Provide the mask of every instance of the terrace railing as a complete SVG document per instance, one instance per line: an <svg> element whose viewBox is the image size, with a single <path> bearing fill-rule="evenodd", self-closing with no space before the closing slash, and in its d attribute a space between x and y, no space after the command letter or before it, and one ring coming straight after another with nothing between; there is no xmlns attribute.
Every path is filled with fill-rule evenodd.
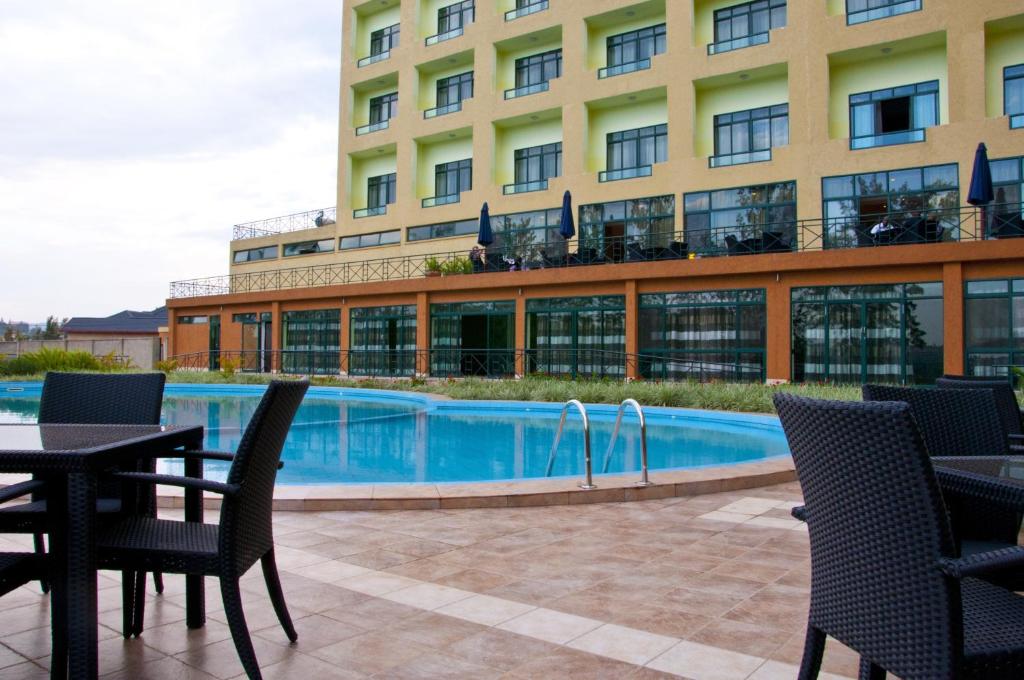
<svg viewBox="0 0 1024 680"><path fill-rule="evenodd" d="M504 18L506 22L513 20L548 9L549 5L549 0L534 0L534 1L506 12L505 11Z"/></svg>
<svg viewBox="0 0 1024 680"><path fill-rule="evenodd" d="M283 233L314 228L336 223L336 207L331 207L235 225L233 229L232 240L240 240L256 238Z"/></svg>
<svg viewBox="0 0 1024 680"><path fill-rule="evenodd" d="M767 254L785 252L818 252L828 249L866 248L1024 237L1024 204L1003 204L982 208L964 207L894 214L891 229L873 229L882 216L859 216L709 228L692 227L684 231L652 234L637 238L588 238L586 225L581 225L582 237L571 241L561 239L547 242L500 233L484 258L474 264L473 273L451 275L471 275L525 270L712 257ZM173 282L170 287L170 298L188 298L215 295L411 279L437 274L436 268L427 269L427 259L436 259L439 265L467 258L469 249L279 269L267 272L250 272Z"/></svg>

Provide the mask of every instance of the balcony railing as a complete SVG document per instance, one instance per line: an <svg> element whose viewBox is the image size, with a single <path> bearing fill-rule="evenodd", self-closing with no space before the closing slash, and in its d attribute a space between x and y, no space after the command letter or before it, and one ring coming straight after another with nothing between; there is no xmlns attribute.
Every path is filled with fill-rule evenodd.
<svg viewBox="0 0 1024 680"><path fill-rule="evenodd" d="M1010 129L1019 129L1024 128L1024 114L1010 115Z"/></svg>
<svg viewBox="0 0 1024 680"><path fill-rule="evenodd" d="M503 195L510 195L541 191L546 191L548 188L548 179L519 183L507 184L503 186Z"/></svg>
<svg viewBox="0 0 1024 680"><path fill-rule="evenodd" d="M911 130L901 131L880 134L851 137L850 142L850 149L857 150L887 146L924 142L926 137L925 129L915 129Z"/></svg>
<svg viewBox="0 0 1024 680"><path fill-rule="evenodd" d="M599 174L599 182L607 182L646 177L651 177L653 170L653 165L646 165L629 168L601 171Z"/></svg>
<svg viewBox="0 0 1024 680"><path fill-rule="evenodd" d="M503 99L507 100L521 97L548 91L550 88L549 81L534 84L505 90Z"/></svg>
<svg viewBox="0 0 1024 680"><path fill-rule="evenodd" d="M461 194L457 193L431 197L422 199L421 204L423 208L435 207L440 206L458 203L460 202Z"/></svg>
<svg viewBox="0 0 1024 680"><path fill-rule="evenodd" d="M504 15L505 21L512 21L519 18L545 10L549 8L549 4L548 0L533 0L535 1L508 11Z"/></svg>
<svg viewBox="0 0 1024 680"><path fill-rule="evenodd" d="M612 66L600 68L598 72L598 78L603 79L634 72L642 70L646 70L651 68L651 59L647 58L640 60Z"/></svg>
<svg viewBox="0 0 1024 680"><path fill-rule="evenodd" d="M336 220L336 207L322 209L246 223L234 225L232 236L232 240L240 240L256 238L294 231L309 229L334 224Z"/></svg>
<svg viewBox="0 0 1024 680"><path fill-rule="evenodd" d="M372 133L381 130L388 129L390 119L362 126L356 128L356 136L360 136Z"/></svg>
<svg viewBox="0 0 1024 680"><path fill-rule="evenodd" d="M461 111L462 109L462 100L449 104L425 110L423 114L424 119L430 119L449 114Z"/></svg>
<svg viewBox="0 0 1024 680"><path fill-rule="evenodd" d="M762 32L709 44L708 43L707 50L708 55L715 55L750 47L769 43L770 39L770 32Z"/></svg>
<svg viewBox="0 0 1024 680"><path fill-rule="evenodd" d="M464 28L461 26L454 29L452 29L446 32L430 36L425 39L425 45L429 46L433 45L462 36L464 32Z"/></svg>
<svg viewBox="0 0 1024 680"><path fill-rule="evenodd" d="M880 6L862 10L851 12L849 8L849 0L847 0L847 24L852 25L908 13L921 10L922 6L921 0L890 0L887 4Z"/></svg>
<svg viewBox="0 0 1024 680"><path fill-rule="evenodd" d="M891 247L999 239L1024 238L1024 204L1014 203L977 208L970 206L891 215L892 229L871 231L881 216L857 216L755 225L739 225L665 233L641 238L585 238L565 240L504 243L499 232L497 243L489 248L485 257L474 265L474 272L480 274L552 268L785 252L819 252L829 249ZM264 272L252 272L175 282L170 287L170 298L187 298L248 292L291 289L422 278L427 274L426 260L433 258L440 264L466 260L468 249L291 268ZM586 234L586 224L579 231Z"/></svg>
<svg viewBox="0 0 1024 680"><path fill-rule="evenodd" d="M709 157L709 167L714 168L718 168L744 164L770 161L772 157L771 149L761 150L741 153L720 155Z"/></svg>
<svg viewBox="0 0 1024 680"><path fill-rule="evenodd" d="M379 53L362 58L357 61L357 67L361 68L390 58L391 54L390 49Z"/></svg>
<svg viewBox="0 0 1024 680"><path fill-rule="evenodd" d="M387 211L387 205L383 206L380 206L354 210L353 213L353 218L357 219L375 216L385 215Z"/></svg>

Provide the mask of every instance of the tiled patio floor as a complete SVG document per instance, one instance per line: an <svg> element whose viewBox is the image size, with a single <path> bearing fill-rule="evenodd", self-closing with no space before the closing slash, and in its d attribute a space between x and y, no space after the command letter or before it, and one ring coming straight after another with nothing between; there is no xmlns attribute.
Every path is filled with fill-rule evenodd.
<svg viewBox="0 0 1024 680"><path fill-rule="evenodd" d="M781 680L794 678L802 649L808 592L809 564L806 531L787 514L800 495L796 484L733 493L630 503L521 508L387 512L276 513L277 560L300 641L291 647L276 621L257 565L246 577L246 611L265 678L312 680L367 678L639 679L681 676L695 680ZM101 671L107 679L234 679L242 672L221 613L218 584L211 580L207 589L208 623L204 630L188 632L184 623L183 578L168 575L165 595L150 597L145 634L127 642L120 637L120 589L114 574L101 575ZM0 599L0 680L45 678L49 652L48 601L32 584ZM853 653L830 640L823 670L840 676L856 676L857 660ZM24 537L5 537L0 548L25 549Z"/></svg>

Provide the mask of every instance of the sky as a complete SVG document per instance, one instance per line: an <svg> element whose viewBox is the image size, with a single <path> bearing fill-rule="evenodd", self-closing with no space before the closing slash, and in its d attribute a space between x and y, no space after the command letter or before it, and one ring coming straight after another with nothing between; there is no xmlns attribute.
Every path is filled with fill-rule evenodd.
<svg viewBox="0 0 1024 680"><path fill-rule="evenodd" d="M336 201L338 99L342 0L0 0L0 318L39 323L47 317L106 316L125 309L148 310L164 304L171 281L227 274L232 224L333 206Z"/></svg>

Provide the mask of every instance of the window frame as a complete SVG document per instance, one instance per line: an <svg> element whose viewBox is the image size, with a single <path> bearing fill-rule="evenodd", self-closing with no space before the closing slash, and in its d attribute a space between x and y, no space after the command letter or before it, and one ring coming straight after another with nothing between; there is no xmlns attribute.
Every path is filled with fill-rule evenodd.
<svg viewBox="0 0 1024 680"><path fill-rule="evenodd" d="M434 179L435 197L448 196L456 196L466 191L472 191L472 158L452 161L435 165ZM448 190L451 185L451 178L454 174L455 180L455 191ZM447 189L443 192L438 189L443 185Z"/></svg>
<svg viewBox="0 0 1024 680"><path fill-rule="evenodd" d="M713 24L714 45L740 40L769 32L774 29L786 27L788 19L788 13L787 0L754 0L748 2L721 8L714 11ZM754 31L755 13L766 12L768 23L767 30ZM738 36L733 33L737 19L745 18L746 33ZM723 22L728 22L730 27L729 37L722 37L721 30ZM775 10L782 9L782 18L781 23L775 23L777 15Z"/></svg>
<svg viewBox="0 0 1024 680"><path fill-rule="evenodd" d="M848 105L850 148L854 150L877 148L901 144L923 142L925 129L941 125L941 82L937 79L888 88L849 94ZM856 108L870 105L873 110L872 123L874 127L880 116L879 109L883 102L893 101L899 99L909 99L910 128L902 130L879 131L861 135L857 135L856 116ZM932 114L934 122L929 125L919 125L916 119L916 98L929 95L933 98ZM918 132L922 132L921 139L871 144L867 146L858 146L857 139L879 139L892 135ZM914 91L904 93L908 88Z"/></svg>
<svg viewBox="0 0 1024 680"><path fill-rule="evenodd" d="M373 97L369 99L369 126L377 125L389 121L397 115L398 109L398 91L389 93Z"/></svg>
<svg viewBox="0 0 1024 680"><path fill-rule="evenodd" d="M473 97L474 93L474 70L464 72L438 79L435 84L435 109L439 109L457 104ZM451 99L452 92L456 95L456 99ZM468 85L468 94L465 93Z"/></svg>
<svg viewBox="0 0 1024 680"><path fill-rule="evenodd" d="M645 167L668 161L668 123L663 123L643 127L606 133L606 172L618 172ZM653 138L653 158L650 163L641 162L644 151L644 140ZM624 165L625 151L629 146L633 146L633 155L636 161L631 165ZM618 162L612 162L616 157L617 150Z"/></svg>
<svg viewBox="0 0 1024 680"><path fill-rule="evenodd" d="M393 172L382 175L367 177L367 209L381 208L396 203L397 174ZM382 186L384 188L385 196L385 202L380 204L379 200Z"/></svg>
<svg viewBox="0 0 1024 680"><path fill-rule="evenodd" d="M562 142L557 142L514 150L514 184L518 185L536 182L542 182L554 177L560 177L562 172ZM535 177L531 170L531 161L538 158ZM554 162L554 171L551 175L546 172L549 162ZM521 177L520 168L520 162L525 163L526 175Z"/></svg>
<svg viewBox="0 0 1024 680"><path fill-rule="evenodd" d="M546 83L553 79L561 77L563 62L563 51L560 47L548 51L515 59L514 65L514 75L515 89L527 88ZM529 76L533 67L539 65L539 79L535 80ZM548 76L548 62L554 62L554 75Z"/></svg>
<svg viewBox="0 0 1024 680"><path fill-rule="evenodd" d="M249 262L262 261L272 259L277 259L279 255L279 249L277 245L246 249L234 251L232 260L233 264L241 264ZM239 255L245 255L245 259L239 259ZM251 256L257 253L261 255L257 257ZM268 251L273 254L267 254Z"/></svg>
<svg viewBox="0 0 1024 680"><path fill-rule="evenodd" d="M466 26L474 22L475 18L475 0L463 0L437 9L437 35L442 35L460 29L464 30ZM459 18L455 22L455 17Z"/></svg>
<svg viewBox="0 0 1024 680"><path fill-rule="evenodd" d="M667 24L663 22L646 27L609 36L606 40L606 69L612 69L629 64L635 64L667 51ZM632 45L634 57L628 61L623 59L628 45ZM646 41L650 41L650 54L644 54L645 50L641 48Z"/></svg>
<svg viewBox="0 0 1024 680"><path fill-rule="evenodd" d="M400 34L400 23L397 23L371 32L370 37L370 57L378 56L389 52L399 46Z"/></svg>
<svg viewBox="0 0 1024 680"><path fill-rule="evenodd" d="M714 152L712 159L712 167L718 167L713 161L719 158L758 154L765 151L769 152L767 158L755 158L739 162L746 163L771 159L770 151L774 148L789 145L789 103L775 105L715 115L713 120ZM759 121L767 121L768 146L764 147L755 147L756 134L755 127ZM737 152L734 147L734 130L736 126L746 127L747 149ZM785 142L776 143L776 122L785 120ZM730 131L729 139L730 143L728 154L722 151L721 144L721 131L728 127ZM740 163L728 163L734 165Z"/></svg>

